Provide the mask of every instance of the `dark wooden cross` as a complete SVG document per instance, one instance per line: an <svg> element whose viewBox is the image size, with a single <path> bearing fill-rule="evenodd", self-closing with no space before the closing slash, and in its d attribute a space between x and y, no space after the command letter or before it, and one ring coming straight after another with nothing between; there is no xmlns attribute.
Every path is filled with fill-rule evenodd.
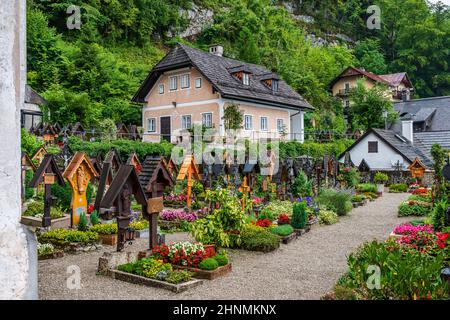
<svg viewBox="0 0 450 320"><path fill-rule="evenodd" d="M44 183L45 187L44 192L44 214L42 222L42 226L46 228L51 226L51 218L50 211L53 200L51 194L51 188L53 184L57 183L62 186L64 186L65 182L63 177L57 165L53 155L49 154L46 154L43 159L41 163L35 173L29 185L29 186L33 188L37 188L40 184Z"/></svg>

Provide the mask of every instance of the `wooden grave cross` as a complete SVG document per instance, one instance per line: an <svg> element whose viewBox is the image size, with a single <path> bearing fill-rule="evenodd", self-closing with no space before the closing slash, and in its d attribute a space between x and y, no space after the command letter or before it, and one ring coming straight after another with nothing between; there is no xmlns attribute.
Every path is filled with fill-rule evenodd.
<svg viewBox="0 0 450 320"><path fill-rule="evenodd" d="M72 203L71 226L78 225L81 214L87 214L87 204L88 206L86 195L87 188L89 183L92 178L99 177L95 169L85 154L81 152L77 152L73 157L64 172L63 175L68 181L72 189Z"/></svg>
<svg viewBox="0 0 450 320"><path fill-rule="evenodd" d="M187 206L190 210L191 206L191 196L192 188L194 184L194 179L200 181L201 181L201 176L198 167L195 162L195 159L193 155L187 155L184 160L180 169L177 179L179 182L187 178Z"/></svg>
<svg viewBox="0 0 450 320"><path fill-rule="evenodd" d="M51 218L50 211L53 200L51 194L51 188L53 184L57 183L62 186L66 185L65 184L64 179L57 165L53 155L49 154L46 154L43 159L31 181L30 182L29 187L36 188L43 183L45 184L44 193L44 214L42 222L42 226L46 228L51 226Z"/></svg>
<svg viewBox="0 0 450 320"><path fill-rule="evenodd" d="M247 200L247 196L250 191L250 187L247 183L247 178L248 177L244 176L241 187L239 188L239 192L243 194L243 197L241 201L242 205L242 209L245 213L245 204Z"/></svg>

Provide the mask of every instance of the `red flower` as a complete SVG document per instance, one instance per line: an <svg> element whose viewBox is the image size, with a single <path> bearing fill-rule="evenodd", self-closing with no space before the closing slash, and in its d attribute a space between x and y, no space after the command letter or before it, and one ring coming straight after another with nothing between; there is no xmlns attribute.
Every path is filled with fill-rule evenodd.
<svg viewBox="0 0 450 320"><path fill-rule="evenodd" d="M266 219L261 219L256 222L257 223L253 222L252 223L254 224L261 227L266 228L272 225L272 223L269 219L265 218Z"/></svg>
<svg viewBox="0 0 450 320"><path fill-rule="evenodd" d="M280 214L278 218L278 222L277 220L278 225L289 224L290 222L290 221L289 217L285 214Z"/></svg>

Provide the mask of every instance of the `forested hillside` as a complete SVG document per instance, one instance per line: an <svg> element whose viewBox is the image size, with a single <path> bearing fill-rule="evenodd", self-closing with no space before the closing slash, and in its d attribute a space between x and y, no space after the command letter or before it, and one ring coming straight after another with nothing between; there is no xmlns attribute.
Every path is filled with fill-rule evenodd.
<svg viewBox="0 0 450 320"><path fill-rule="evenodd" d="M343 131L342 108L329 97L327 84L347 66L352 65L378 73L407 71L416 87L417 96L450 95L450 14L447 7L427 5L426 0L338 0L305 1L233 0L28 0L28 83L49 101L53 121L63 124L79 121L88 126L97 126L102 119L111 118L115 121L140 124L141 109L129 101L151 68L174 43L183 42L205 50L212 43L223 43L226 56L264 65L279 73L286 81L318 109L314 115L320 127ZM193 23L187 15L200 10L214 13L209 22L202 25L199 32L184 39L180 37ZM366 26L366 9L371 4L378 4L382 10L382 30L369 30ZM67 9L71 5L81 6L81 30L66 28ZM324 45L317 45L308 40L310 33L331 41ZM343 41L339 34L343 34L355 41ZM303 16L313 17L311 22Z"/></svg>

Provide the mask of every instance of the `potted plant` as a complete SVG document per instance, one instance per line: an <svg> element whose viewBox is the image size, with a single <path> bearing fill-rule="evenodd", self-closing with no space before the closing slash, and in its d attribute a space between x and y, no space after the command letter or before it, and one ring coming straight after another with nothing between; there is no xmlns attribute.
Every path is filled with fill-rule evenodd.
<svg viewBox="0 0 450 320"><path fill-rule="evenodd" d="M99 237L104 245L113 245L117 244L117 239L118 227L116 223L112 223L114 224L98 224L91 227L90 230L91 231L98 233Z"/></svg>
<svg viewBox="0 0 450 320"><path fill-rule="evenodd" d="M379 172L378 172L375 174L374 181L377 185L377 191L380 195L381 194L383 193L385 184L388 180L389 179L387 175L383 173Z"/></svg>

